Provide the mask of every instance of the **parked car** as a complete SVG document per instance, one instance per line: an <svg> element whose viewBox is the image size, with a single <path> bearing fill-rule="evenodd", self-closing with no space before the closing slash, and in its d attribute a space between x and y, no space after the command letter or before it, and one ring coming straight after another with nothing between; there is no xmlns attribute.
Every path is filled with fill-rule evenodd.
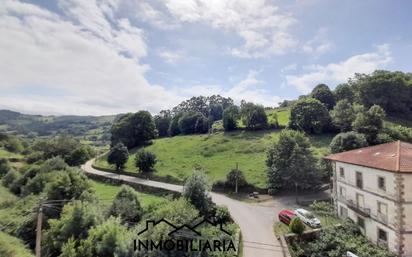
<svg viewBox="0 0 412 257"><path fill-rule="evenodd" d="M304 223L309 226L313 228L316 228L321 226L320 220L314 216L311 212L304 209L296 209L295 212L296 216L300 218L302 221Z"/></svg>
<svg viewBox="0 0 412 257"><path fill-rule="evenodd" d="M292 219L296 216L294 212L295 211L289 210L282 210L278 215L279 221L283 222L284 224L289 225Z"/></svg>

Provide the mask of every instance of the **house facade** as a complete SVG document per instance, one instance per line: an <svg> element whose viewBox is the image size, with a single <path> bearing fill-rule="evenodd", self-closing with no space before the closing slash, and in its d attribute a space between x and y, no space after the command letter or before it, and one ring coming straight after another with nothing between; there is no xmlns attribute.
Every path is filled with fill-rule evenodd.
<svg viewBox="0 0 412 257"><path fill-rule="evenodd" d="M374 243L387 247L392 251L403 257L412 257L412 144L398 141L330 155L325 158L332 162L333 170L333 196L336 210L339 216L343 218L348 217L358 224L363 234Z"/></svg>

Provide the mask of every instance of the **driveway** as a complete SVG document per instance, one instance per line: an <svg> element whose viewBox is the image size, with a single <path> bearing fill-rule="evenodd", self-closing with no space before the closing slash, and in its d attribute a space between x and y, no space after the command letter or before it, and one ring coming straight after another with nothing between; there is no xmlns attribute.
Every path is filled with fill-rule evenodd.
<svg viewBox="0 0 412 257"><path fill-rule="evenodd" d="M281 210L287 208L292 208L296 207L294 203L294 197L287 196L268 201L261 204L251 204L232 199L224 195L211 192L212 199L216 204L227 206L231 215L235 221L240 227L243 239L243 257L285 257L280 241L274 236L273 225L277 219L276 214ZM81 167L85 172L117 180L127 181L133 183L146 185L151 187L167 189L173 191L182 192L182 186L138 178L130 176L116 174L95 169L92 166L92 161L89 161Z"/></svg>

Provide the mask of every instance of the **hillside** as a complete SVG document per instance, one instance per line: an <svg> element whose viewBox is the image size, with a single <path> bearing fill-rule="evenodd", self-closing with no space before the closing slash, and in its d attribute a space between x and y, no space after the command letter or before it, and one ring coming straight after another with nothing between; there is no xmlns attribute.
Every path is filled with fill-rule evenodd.
<svg viewBox="0 0 412 257"><path fill-rule="evenodd" d="M77 116L73 115L65 116L53 116L31 115L21 113L7 110L0 110L0 131L28 137L49 137L61 133L67 133L79 139L98 145L108 144L107 143L110 139L110 135L109 131L112 123L116 116L115 115L101 116Z"/></svg>
<svg viewBox="0 0 412 257"><path fill-rule="evenodd" d="M280 130L271 131L258 131L254 132L246 131L238 131L227 133L220 132L209 135L193 135L164 138L154 140L152 145L148 146L146 149L156 154L158 161L155 167L157 175L164 177L169 176L182 180L189 176L195 168L202 168L213 182L219 180L225 179L227 173L238 164L240 168L244 173L248 182L256 186L264 188L267 182L265 161L266 159L266 149L278 136ZM322 155L327 151L332 135L312 136L311 139L315 154ZM137 168L134 165L134 155L136 149L131 151L130 156L125 168L126 171L137 172ZM105 155L96 162L97 166L107 168L111 167L106 161Z"/></svg>

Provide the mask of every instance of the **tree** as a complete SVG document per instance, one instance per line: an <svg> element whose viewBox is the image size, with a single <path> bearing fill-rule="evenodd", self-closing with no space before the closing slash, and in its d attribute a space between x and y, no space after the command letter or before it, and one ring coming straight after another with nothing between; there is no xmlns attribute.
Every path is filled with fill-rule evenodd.
<svg viewBox="0 0 412 257"><path fill-rule="evenodd" d="M239 118L239 109L237 106L233 105L223 111L223 126L225 131L231 131L236 129L237 127L237 122Z"/></svg>
<svg viewBox="0 0 412 257"><path fill-rule="evenodd" d="M355 99L354 93L350 85L345 83L346 84L340 84L335 88L334 93L335 101L347 100L348 102L353 103Z"/></svg>
<svg viewBox="0 0 412 257"><path fill-rule="evenodd" d="M301 235L302 235L305 229L305 225L304 224L299 217L294 217L290 223L289 226L290 231L300 236Z"/></svg>
<svg viewBox="0 0 412 257"><path fill-rule="evenodd" d="M154 117L154 120L159 137L165 137L169 135L169 132L168 132L172 118L171 112L168 110L161 110L159 114Z"/></svg>
<svg viewBox="0 0 412 257"><path fill-rule="evenodd" d="M52 200L73 200L80 199L82 195L87 192L92 192L92 188L90 183L84 172L77 168L68 168L67 170L59 172L55 179L47 185L46 190L47 199Z"/></svg>
<svg viewBox="0 0 412 257"><path fill-rule="evenodd" d="M48 253L52 256L58 256L61 252L63 245L71 238L75 239L75 242L78 244L80 240L87 238L88 232L89 229L102 223L103 219L101 212L96 205L85 202L75 201L76 202L69 203L65 205L59 219L50 219L48 222L50 227L45 234L45 247Z"/></svg>
<svg viewBox="0 0 412 257"><path fill-rule="evenodd" d="M210 107L210 111L209 115L213 118L213 121L220 120L222 119L223 108L221 104L211 104Z"/></svg>
<svg viewBox="0 0 412 257"><path fill-rule="evenodd" d="M128 186L122 186L120 190L116 195L109 210L109 214L113 216L119 217L123 222L130 223L136 223L140 221L143 213L143 211L139 201L137 192L132 188Z"/></svg>
<svg viewBox="0 0 412 257"><path fill-rule="evenodd" d="M238 188L247 185L247 183L242 171L236 168L237 169L233 169L227 174L226 181L227 184L235 188L235 192L238 193Z"/></svg>
<svg viewBox="0 0 412 257"><path fill-rule="evenodd" d="M198 112L199 113L186 113L182 115L178 122L179 126L179 130L184 134L206 133L208 131L209 127L209 122L207 118L205 116Z"/></svg>
<svg viewBox="0 0 412 257"><path fill-rule="evenodd" d="M174 115L170 123L168 131L169 136L175 136L181 133L179 126L179 120L183 115L185 113L178 113Z"/></svg>
<svg viewBox="0 0 412 257"><path fill-rule="evenodd" d="M240 113L241 115L242 121L245 126L247 130L255 130L267 128L268 126L267 116L263 106L254 104L255 103L248 103L243 101L241 105Z"/></svg>
<svg viewBox="0 0 412 257"><path fill-rule="evenodd" d="M310 144L308 138L301 132L290 130L284 130L280 133L278 141L273 144L268 150L266 163L268 168L268 180L270 193L275 193L282 189L289 188L299 188L304 189L315 188L320 184L319 173L316 166L316 161L310 149Z"/></svg>
<svg viewBox="0 0 412 257"><path fill-rule="evenodd" d="M128 149L139 146L144 145L148 141L156 137L156 127L153 119L150 113L146 111L140 111L136 113L129 113L122 116L116 121L113 124L111 130L111 147L119 143L123 143Z"/></svg>
<svg viewBox="0 0 412 257"><path fill-rule="evenodd" d="M354 109L352 105L348 100L345 99L343 100L338 101L331 113L332 122L333 122L335 126L337 126L340 130L342 132L350 131L352 128L352 122L353 122L355 118L355 114Z"/></svg>
<svg viewBox="0 0 412 257"><path fill-rule="evenodd" d="M211 199L208 194L210 187L206 175L201 171L195 170L192 175L188 177L183 188L183 197L189 201L192 204L199 210L201 214L207 216L211 210L213 206Z"/></svg>
<svg viewBox="0 0 412 257"><path fill-rule="evenodd" d="M373 105L367 112L358 112L354 121L352 124L353 128L356 132L364 134L369 144L373 144L377 143L378 134L380 133L383 127L383 120L385 117L385 111L381 107L377 105Z"/></svg>
<svg viewBox="0 0 412 257"><path fill-rule="evenodd" d="M108 159L107 160L109 164L113 164L116 166L116 170L119 170L123 168L127 161L129 157L129 154L127 148L121 143L119 143L112 147L108 155Z"/></svg>
<svg viewBox="0 0 412 257"><path fill-rule="evenodd" d="M359 148L364 147L368 145L368 143L364 135L351 131L352 132L341 133L337 134L332 140L330 144L331 152L333 153L337 153L350 150Z"/></svg>
<svg viewBox="0 0 412 257"><path fill-rule="evenodd" d="M156 155L151 152L149 152L144 150L140 150L136 153L135 158L135 165L140 171L144 172L148 172L153 171L154 166L156 163L157 162Z"/></svg>
<svg viewBox="0 0 412 257"><path fill-rule="evenodd" d="M8 160L4 158L0 158L0 177L1 177L8 173L10 169L10 166Z"/></svg>
<svg viewBox="0 0 412 257"><path fill-rule="evenodd" d="M71 153L66 159L67 164L71 166L79 166L82 164L83 164L93 156L93 152L91 148L89 147L84 146L80 146L71 152Z"/></svg>
<svg viewBox="0 0 412 257"><path fill-rule="evenodd" d="M291 109L291 113L288 127L297 130L301 130L311 134L319 134L327 130L327 126L328 126L330 122L330 118L329 113L327 109L324 104L317 100L312 98L306 98L298 101L293 105Z"/></svg>
<svg viewBox="0 0 412 257"><path fill-rule="evenodd" d="M177 113L186 112L199 112L203 114L204 116L208 116L209 115L211 111L211 107L217 105L221 105L223 110L224 109L225 109L232 105L233 105L233 100L230 98L226 98L219 95L211 95L213 96L204 97L206 96L201 96L193 97L189 99L182 102L178 105L172 109L172 113L176 115Z"/></svg>
<svg viewBox="0 0 412 257"><path fill-rule="evenodd" d="M335 99L333 94L327 85L323 84L319 84L313 89L310 95L310 97L311 97L318 100L325 105L328 110L332 109L334 107L335 103Z"/></svg>

